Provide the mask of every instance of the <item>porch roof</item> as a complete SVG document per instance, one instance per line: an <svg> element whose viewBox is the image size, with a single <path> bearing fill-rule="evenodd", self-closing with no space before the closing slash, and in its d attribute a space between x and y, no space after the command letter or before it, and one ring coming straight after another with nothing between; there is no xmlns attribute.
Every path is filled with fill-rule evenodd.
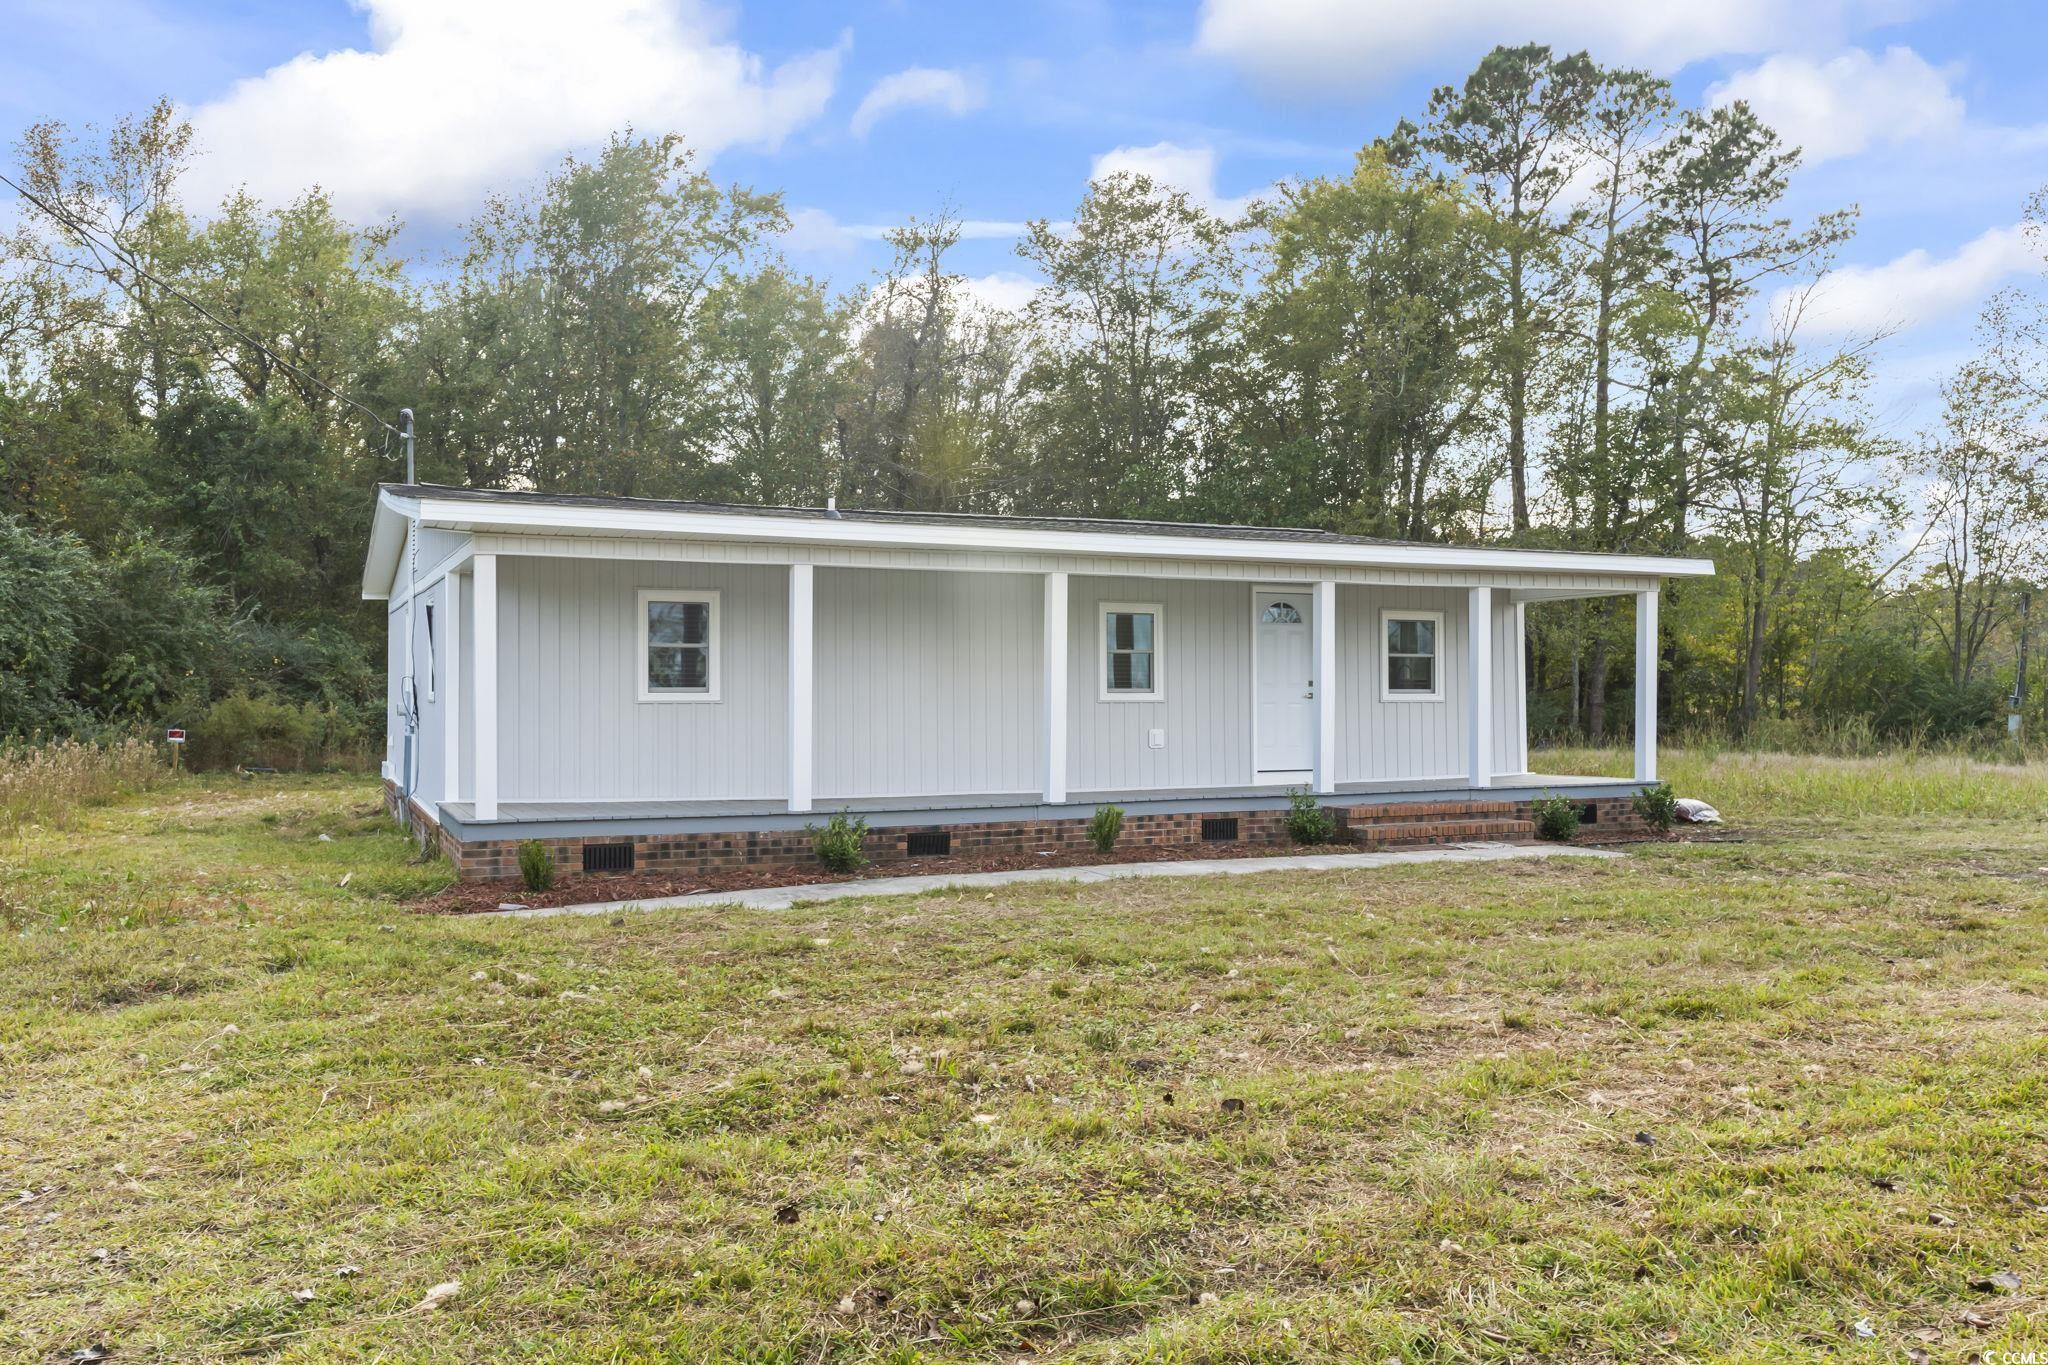
<svg viewBox="0 0 2048 1365"><path fill-rule="evenodd" d="M439 530L565 536L705 539L807 545L979 552L1017 551L1136 558L1182 557L1259 564L1311 562L1336 566L1556 572L1660 577L1711 575L1711 562L1686 558L1455 545L1345 535L1324 530L1172 522L763 506L391 484L381 486L362 583L366 599L390 595L408 520Z"/></svg>

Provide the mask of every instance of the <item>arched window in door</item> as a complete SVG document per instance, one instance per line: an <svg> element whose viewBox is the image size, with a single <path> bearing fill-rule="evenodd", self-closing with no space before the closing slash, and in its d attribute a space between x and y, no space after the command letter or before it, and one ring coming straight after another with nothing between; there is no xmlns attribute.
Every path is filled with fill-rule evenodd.
<svg viewBox="0 0 2048 1365"><path fill-rule="evenodd" d="M1302 624L1302 616L1294 605L1285 601L1276 601L1266 606L1261 621L1268 624Z"/></svg>

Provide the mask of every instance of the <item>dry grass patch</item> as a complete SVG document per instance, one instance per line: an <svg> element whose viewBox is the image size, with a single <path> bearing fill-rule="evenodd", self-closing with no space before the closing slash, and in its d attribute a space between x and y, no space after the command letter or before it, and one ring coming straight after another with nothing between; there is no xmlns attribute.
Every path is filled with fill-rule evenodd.
<svg viewBox="0 0 2048 1365"><path fill-rule="evenodd" d="M62 823L76 808L101 803L159 785L170 777L168 761L160 746L138 739L91 743L68 739L43 743L17 744L0 743L0 836L28 825Z"/></svg>

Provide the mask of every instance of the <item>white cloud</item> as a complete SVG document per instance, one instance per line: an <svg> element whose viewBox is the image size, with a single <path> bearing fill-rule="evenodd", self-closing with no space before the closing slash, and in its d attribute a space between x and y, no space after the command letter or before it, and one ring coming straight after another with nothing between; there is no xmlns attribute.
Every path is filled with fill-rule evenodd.
<svg viewBox="0 0 2048 1365"><path fill-rule="evenodd" d="M789 209L791 228L782 235L784 244L793 250L844 253L864 242L879 241L902 223L842 223L828 211L810 207ZM1022 221L966 219L957 223L961 240L1014 240L1026 232L1028 224Z"/></svg>
<svg viewBox="0 0 2048 1365"><path fill-rule="evenodd" d="M1656 3L1645 0L1440 0L1205 0L1196 40L1196 50L1229 61L1256 80L1278 89L1372 94L1371 82L1420 65L1475 58L1496 42L1543 41L1559 48L1588 48L1603 62L1640 64L1668 72L1709 56L1752 53L1838 41L1854 28L1905 16L1917 0L1696 0L1692 3Z"/></svg>
<svg viewBox="0 0 2048 1365"><path fill-rule="evenodd" d="M1823 62L1783 53L1708 89L1708 102L1719 107L1742 99L1789 144L1803 148L1807 165L1860 152L1871 146L1954 136L1963 128L1965 102L1951 90L1947 76L1909 48L1893 46L1880 57L1856 48Z"/></svg>
<svg viewBox="0 0 2048 1365"><path fill-rule="evenodd" d="M1183 191L1198 204L1219 216L1234 217L1242 213L1257 195L1228 198L1219 195L1216 184L1218 156L1214 148L1207 146L1188 146L1165 141L1147 146L1121 146L1095 157L1090 176L1095 181L1121 172L1143 175L1158 183Z"/></svg>
<svg viewBox="0 0 2048 1365"><path fill-rule="evenodd" d="M781 235L782 246L791 251L844 256L859 246L860 238L841 224L827 211L810 207L797 207L786 210L790 225Z"/></svg>
<svg viewBox="0 0 2048 1365"><path fill-rule="evenodd" d="M819 114L834 90L840 49L813 51L772 68L725 37L718 17L692 0L588 0L571 7L545 0L357 0L368 11L371 49L307 53L235 85L226 95L191 111L204 156L187 187L204 201L243 184L266 201L285 201L317 181L346 213L363 218L391 212L449 218L469 210L486 190L511 187L572 149L588 146L628 124L650 133L677 132L707 158L735 145L772 146Z"/></svg>
<svg viewBox="0 0 2048 1365"><path fill-rule="evenodd" d="M1019 237L1026 231L1028 224L1021 221L966 219L958 223L961 240L1003 240ZM886 225L861 225L850 229L860 236L878 239L891 229Z"/></svg>
<svg viewBox="0 0 2048 1365"><path fill-rule="evenodd" d="M981 276L962 278L961 287L971 299L982 306L1010 312L1020 312L1030 303L1040 286L1038 280L1020 273L1000 271Z"/></svg>
<svg viewBox="0 0 2048 1365"><path fill-rule="evenodd" d="M855 136L865 138L878 121L897 111L914 108L936 109L957 117L981 107L986 99L979 86L962 73L954 70L922 67L913 67L882 77L862 100L852 117L850 127Z"/></svg>
<svg viewBox="0 0 2048 1365"><path fill-rule="evenodd" d="M2022 226L1991 228L1946 257L1938 258L1919 248L1880 265L1843 267L1821 280L1805 304L1802 325L1810 331L1834 334L1870 332L1888 328L1902 330L1976 308L1987 295L2012 276L2040 270L2042 263L2039 246ZM1796 292L1787 288L1774 294L1770 306L1774 315L1795 300Z"/></svg>

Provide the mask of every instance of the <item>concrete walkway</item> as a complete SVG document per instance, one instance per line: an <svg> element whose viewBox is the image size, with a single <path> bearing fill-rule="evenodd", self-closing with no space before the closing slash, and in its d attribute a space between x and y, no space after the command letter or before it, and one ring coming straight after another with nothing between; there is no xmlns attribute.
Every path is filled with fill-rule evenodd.
<svg viewBox="0 0 2048 1365"><path fill-rule="evenodd" d="M1092 883L1118 879L1248 875L1282 871L1352 870L1416 864L1481 862L1558 857L1617 858L1625 855L1607 850L1569 846L1468 843L1410 850L1142 862L988 872L885 877L782 887L706 892L666 897L484 912L506 918L539 918L675 908L732 907L783 909L801 903L911 895L937 890L984 888L1047 882Z"/></svg>

